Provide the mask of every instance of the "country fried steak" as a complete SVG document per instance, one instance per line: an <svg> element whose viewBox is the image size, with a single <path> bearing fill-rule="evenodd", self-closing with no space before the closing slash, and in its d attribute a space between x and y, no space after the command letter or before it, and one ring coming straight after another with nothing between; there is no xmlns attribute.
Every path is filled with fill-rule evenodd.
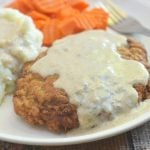
<svg viewBox="0 0 150 150"><path fill-rule="evenodd" d="M65 132L71 129L79 127L79 122L77 112L77 108L74 104L70 104L69 97L66 92L62 89L55 88L53 84L59 77L57 74L49 76L45 78L44 78L37 74L30 72L30 69L31 65L35 62L29 62L25 64L19 79L18 78L16 91L13 100L16 113L23 118L29 123L35 125L44 125L48 127L50 131L59 132ZM150 71L147 57L147 53L143 45L132 39L128 39L128 45L125 47L118 48L118 52L120 53L123 58L128 59L136 60L144 64L146 68ZM139 84L134 86L138 93L139 97L139 101L142 101L149 97L150 89L149 83L147 86L146 86Z"/></svg>
<svg viewBox="0 0 150 150"><path fill-rule="evenodd" d="M14 96L14 104L16 113L24 118L28 122L32 124L47 125L50 130L57 132L62 131L66 131L70 129L75 128L79 126L79 123L77 114L77 110L76 106L70 103L69 102L69 98L66 92L62 89L58 89L54 88L53 84L56 79L57 81L58 75L56 75L50 76L44 79L40 75L29 72L29 69L32 63L30 62L25 65L22 73L20 77L17 82L17 89Z"/></svg>

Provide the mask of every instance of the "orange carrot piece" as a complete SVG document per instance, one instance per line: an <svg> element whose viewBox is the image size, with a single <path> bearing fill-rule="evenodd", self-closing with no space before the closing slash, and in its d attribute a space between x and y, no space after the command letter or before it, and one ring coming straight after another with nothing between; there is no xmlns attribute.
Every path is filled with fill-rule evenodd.
<svg viewBox="0 0 150 150"><path fill-rule="evenodd" d="M31 17L33 18L31 19L38 20L50 20L50 17L45 14L39 12L35 10L32 10L34 11L30 11L30 12L26 14Z"/></svg>
<svg viewBox="0 0 150 150"><path fill-rule="evenodd" d="M66 18L66 19L60 22L58 26L59 30L63 36L64 36L76 33L77 31L78 33L78 27L76 23L74 18Z"/></svg>
<svg viewBox="0 0 150 150"><path fill-rule="evenodd" d="M43 45L44 44L46 46L50 46L56 39L61 38L61 35L57 27L58 21L56 20L52 20L54 21L47 21L44 26L42 30L44 37Z"/></svg>
<svg viewBox="0 0 150 150"><path fill-rule="evenodd" d="M34 20L34 22L37 28L41 30L42 30L45 24L45 20Z"/></svg>
<svg viewBox="0 0 150 150"><path fill-rule="evenodd" d="M36 8L38 10L44 13L56 13L57 12L66 6L66 4L64 0L33 0L34 5Z"/></svg>
<svg viewBox="0 0 150 150"><path fill-rule="evenodd" d="M108 15L105 11L100 9L95 9L97 10L92 11L94 10L90 11L85 11L80 14L81 15L77 15L75 16L76 22L77 24L79 29L82 30L97 29L105 29L107 27L107 23Z"/></svg>
<svg viewBox="0 0 150 150"><path fill-rule="evenodd" d="M83 0L66 0L67 3L77 9L81 11L82 11L89 6L88 3Z"/></svg>
<svg viewBox="0 0 150 150"><path fill-rule="evenodd" d="M57 17L61 19L65 19L69 17L69 18L76 15L80 13L80 11L76 9L71 7L72 6L68 6L64 8L65 9L60 10L58 14L57 13Z"/></svg>
<svg viewBox="0 0 150 150"><path fill-rule="evenodd" d="M82 31L85 30L91 29L92 28L86 17L82 14L78 15L75 17L77 25L78 25L78 29Z"/></svg>
<svg viewBox="0 0 150 150"><path fill-rule="evenodd" d="M18 8L18 4L17 1L14 1L10 3L5 6L5 7L9 7L17 9Z"/></svg>
<svg viewBox="0 0 150 150"><path fill-rule="evenodd" d="M22 2L17 0L18 9L17 7L17 9L23 13L26 14L29 10L30 9L26 7Z"/></svg>
<svg viewBox="0 0 150 150"><path fill-rule="evenodd" d="M36 8L34 8L32 0L16 0L20 3L21 3L22 6L29 10L34 10Z"/></svg>
<svg viewBox="0 0 150 150"><path fill-rule="evenodd" d="M28 0L16 0L11 3L5 6L8 7L17 9L23 13L25 13L25 14L31 10L35 9L34 8L32 4L32 1Z"/></svg>
<svg viewBox="0 0 150 150"><path fill-rule="evenodd" d="M5 6L5 7L9 7L12 8L17 9L23 13L26 13L28 10L28 8L22 4L21 0L16 0L11 3Z"/></svg>
<svg viewBox="0 0 150 150"><path fill-rule="evenodd" d="M89 5L87 3L81 2L76 4L73 6L73 7L81 11L82 11L88 7Z"/></svg>
<svg viewBox="0 0 150 150"><path fill-rule="evenodd" d="M97 28L106 29L108 22L108 16L109 16L107 12L106 13L103 9L99 8L101 9L95 9L91 10L92 15L93 13L93 18L94 16L96 21L97 19L97 23L95 28Z"/></svg>
<svg viewBox="0 0 150 150"><path fill-rule="evenodd" d="M78 23L78 28L81 30L86 30L91 29L91 27L88 21L84 16L85 15L79 14L81 15L76 16L76 20Z"/></svg>

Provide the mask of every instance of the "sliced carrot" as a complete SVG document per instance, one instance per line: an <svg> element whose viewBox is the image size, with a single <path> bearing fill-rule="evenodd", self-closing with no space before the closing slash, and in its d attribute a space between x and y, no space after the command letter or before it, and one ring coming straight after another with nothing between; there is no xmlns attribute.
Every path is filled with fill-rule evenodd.
<svg viewBox="0 0 150 150"><path fill-rule="evenodd" d="M101 11L101 9L97 10L94 10L94 12L92 11L85 11L79 15L76 15L76 22L78 26L79 29L81 30L96 29L105 29L107 25L107 20L108 16L107 13L103 12L103 14L101 14L102 9Z"/></svg>
<svg viewBox="0 0 150 150"><path fill-rule="evenodd" d="M66 0L67 3L77 9L81 11L82 11L89 6L88 3L83 0Z"/></svg>
<svg viewBox="0 0 150 150"><path fill-rule="evenodd" d="M71 18L66 18L66 19L60 22L58 26L59 30L63 36L69 35L74 33L78 32L78 28L76 23L74 19L74 18L69 17Z"/></svg>
<svg viewBox="0 0 150 150"><path fill-rule="evenodd" d="M22 3L22 6L29 10L34 10L36 8L34 8L32 0L17 0L21 5Z"/></svg>
<svg viewBox="0 0 150 150"><path fill-rule="evenodd" d="M83 13L82 14L88 22L90 24L91 28L95 28L97 21L97 19L96 21L94 16L92 16L94 15L88 12L85 12Z"/></svg>
<svg viewBox="0 0 150 150"><path fill-rule="evenodd" d="M46 46L50 46L56 39L61 38L61 35L57 27L58 21L56 20L52 20L54 21L47 21L44 26L42 30L44 37L43 45L44 44Z"/></svg>
<svg viewBox="0 0 150 150"><path fill-rule="evenodd" d="M83 30L87 30L92 28L91 27L88 21L84 16L84 15L81 14L76 16L76 20L78 25L78 28L83 31Z"/></svg>
<svg viewBox="0 0 150 150"><path fill-rule="evenodd" d="M26 14L31 17L33 18L31 19L38 20L50 20L50 17L45 14L39 12L35 10L32 10L34 11L30 11L30 12Z"/></svg>
<svg viewBox="0 0 150 150"><path fill-rule="evenodd" d="M97 23L95 28L97 28L106 29L108 22L108 17L109 17L107 12L106 12L102 9L95 9L91 10L91 12L92 13L94 18L95 18L96 21L97 19Z"/></svg>
<svg viewBox="0 0 150 150"><path fill-rule="evenodd" d="M34 20L34 22L37 28L41 30L42 30L45 24L45 20Z"/></svg>
<svg viewBox="0 0 150 150"><path fill-rule="evenodd" d="M65 0L33 0L34 5L36 8L38 10L44 13L55 13L62 9L66 6Z"/></svg>
<svg viewBox="0 0 150 150"><path fill-rule="evenodd" d="M25 13L25 14L31 10L35 9L34 8L32 4L32 1L28 0L17 0L15 1L14 1L11 3L5 6L5 7L9 7L12 8L17 9L23 13Z"/></svg>
<svg viewBox="0 0 150 150"><path fill-rule="evenodd" d="M16 1L14 1L10 3L5 6L5 7L9 7L14 8L16 9L20 7L18 7L18 2Z"/></svg>
<svg viewBox="0 0 150 150"><path fill-rule="evenodd" d="M17 9L23 13L26 14L29 10L29 8L25 6L23 5L25 4L21 4L23 3L17 0L18 9L17 7Z"/></svg>
<svg viewBox="0 0 150 150"><path fill-rule="evenodd" d="M65 7L64 9L60 10L58 14L57 13L57 17L61 19L65 19L69 17L69 18L76 15L80 13L80 11L70 6Z"/></svg>
<svg viewBox="0 0 150 150"><path fill-rule="evenodd" d="M81 3L77 3L75 6L74 4L74 8L78 9L78 10L82 11L89 6L87 5L89 4L82 2Z"/></svg>
<svg viewBox="0 0 150 150"><path fill-rule="evenodd" d="M84 30L92 29L92 27L87 18L87 17L84 16L84 14L79 14L81 15L78 15L74 18L76 18L76 22L78 26L79 30L83 31Z"/></svg>
<svg viewBox="0 0 150 150"><path fill-rule="evenodd" d="M28 8L24 6L20 0L15 0L17 1L12 1L14 2L10 3L4 7L8 7L12 8L17 9L23 13L26 13L28 10Z"/></svg>

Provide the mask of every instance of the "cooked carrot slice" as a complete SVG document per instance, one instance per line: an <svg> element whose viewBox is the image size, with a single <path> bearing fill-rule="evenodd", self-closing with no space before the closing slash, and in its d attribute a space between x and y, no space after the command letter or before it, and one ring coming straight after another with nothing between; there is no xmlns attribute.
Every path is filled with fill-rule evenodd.
<svg viewBox="0 0 150 150"><path fill-rule="evenodd" d="M64 8L65 9L60 10L58 14L57 13L57 17L61 19L65 19L69 17L69 18L76 15L80 13L80 11L76 9L71 7L72 6L68 6Z"/></svg>
<svg viewBox="0 0 150 150"><path fill-rule="evenodd" d="M45 24L45 20L34 20L34 22L37 28L41 30L42 30Z"/></svg>
<svg viewBox="0 0 150 150"><path fill-rule="evenodd" d="M14 1L10 3L5 6L5 7L9 7L17 9L18 7L18 2L16 1Z"/></svg>
<svg viewBox="0 0 150 150"><path fill-rule="evenodd" d="M5 6L5 7L9 7L12 8L17 9L23 13L25 13L25 14L31 10L35 9L34 8L32 4L32 1L28 0L17 0L15 1L14 1L11 3Z"/></svg>
<svg viewBox="0 0 150 150"><path fill-rule="evenodd" d="M76 19L78 23L78 28L81 30L87 30L92 28L87 19L86 20L86 16L85 18L83 14L79 14L81 15L76 16Z"/></svg>
<svg viewBox="0 0 150 150"><path fill-rule="evenodd" d="M29 10L34 10L36 8L34 8L32 0L17 0L21 5L22 3L22 6Z"/></svg>
<svg viewBox="0 0 150 150"><path fill-rule="evenodd" d="M26 14L29 10L29 8L25 6L22 2L17 0L18 9L17 7L17 9L23 13Z"/></svg>
<svg viewBox="0 0 150 150"><path fill-rule="evenodd" d="M58 21L52 20L54 21L47 21L44 26L42 30L44 37L44 39L43 44L47 46L50 46L56 39L61 38L61 35L57 27Z"/></svg>
<svg viewBox="0 0 150 150"><path fill-rule="evenodd" d="M66 18L66 19L60 22L58 26L59 29L62 35L64 36L72 34L78 32L78 27L76 23L74 18Z"/></svg>
<svg viewBox="0 0 150 150"><path fill-rule="evenodd" d="M32 10L34 11L30 11L30 12L26 14L31 17L33 18L31 19L38 20L50 20L50 17L45 14L39 12L35 10Z"/></svg>
<svg viewBox="0 0 150 150"><path fill-rule="evenodd" d="M91 11L92 15L93 13L93 18L94 16L96 21L97 19L97 24L95 28L97 28L106 29L108 22L108 13L106 12L102 9L94 9L92 10Z"/></svg>
<svg viewBox="0 0 150 150"><path fill-rule="evenodd" d="M97 10L91 11L85 11L80 14L81 15L76 15L76 22L78 26L78 28L82 30L95 29L104 29L108 26L107 25L108 14L103 11L104 10L98 9Z"/></svg>
<svg viewBox="0 0 150 150"><path fill-rule="evenodd" d="M77 9L81 11L88 7L88 4L83 2L81 2L76 4L73 6Z"/></svg>
<svg viewBox="0 0 150 150"><path fill-rule="evenodd" d="M29 11L29 8L28 8L23 4L21 0L15 0L17 1L12 1L14 2L10 3L4 7L8 7L12 8L17 9L23 13L25 13Z"/></svg>
<svg viewBox="0 0 150 150"><path fill-rule="evenodd" d="M57 12L66 6L66 4L64 0L33 0L34 5L36 8L38 10L44 13L56 13Z"/></svg>
<svg viewBox="0 0 150 150"><path fill-rule="evenodd" d="M67 3L71 6L75 7L77 9L82 10L88 7L89 6L88 3L83 0L66 0L66 4Z"/></svg>
<svg viewBox="0 0 150 150"><path fill-rule="evenodd" d="M83 0L66 0L67 3L77 9L81 11L88 7L89 6L88 3Z"/></svg>
<svg viewBox="0 0 150 150"><path fill-rule="evenodd" d="M77 25L78 23L78 27L81 31L85 30L92 29L92 26L89 22L89 21L86 16L83 15L85 14L82 14L78 15L74 18L76 18ZM92 21L93 23L93 20Z"/></svg>

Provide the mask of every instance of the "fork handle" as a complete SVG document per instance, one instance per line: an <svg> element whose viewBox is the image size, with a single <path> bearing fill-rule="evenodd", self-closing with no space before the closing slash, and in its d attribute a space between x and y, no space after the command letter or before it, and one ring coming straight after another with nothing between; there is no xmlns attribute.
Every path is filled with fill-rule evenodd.
<svg viewBox="0 0 150 150"><path fill-rule="evenodd" d="M137 33L139 33L150 37L150 29L148 29L144 27Z"/></svg>

